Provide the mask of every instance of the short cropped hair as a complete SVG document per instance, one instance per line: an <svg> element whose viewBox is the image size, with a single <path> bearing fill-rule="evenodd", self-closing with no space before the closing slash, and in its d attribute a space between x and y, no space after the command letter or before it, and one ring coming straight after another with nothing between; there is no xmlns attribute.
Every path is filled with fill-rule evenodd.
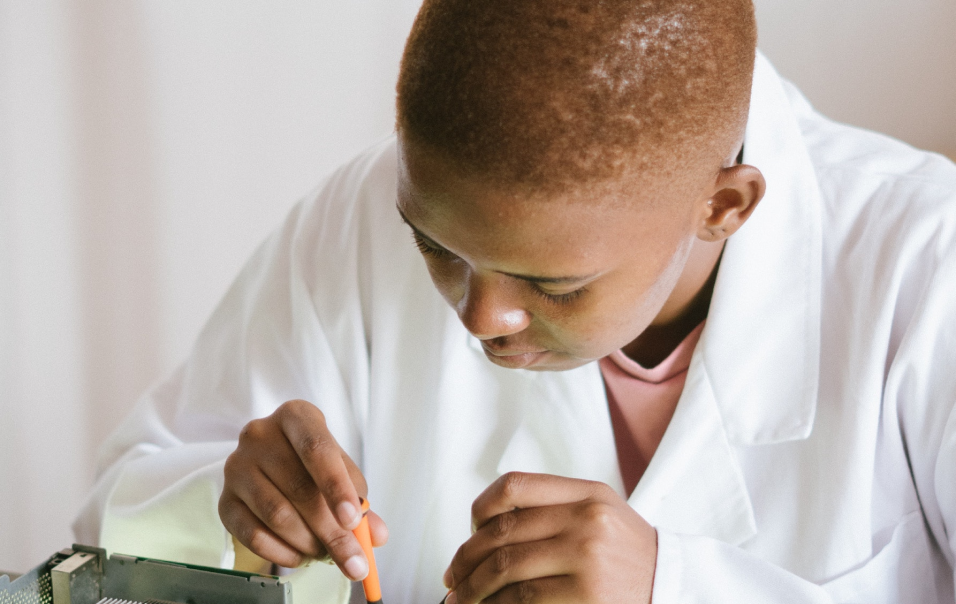
<svg viewBox="0 0 956 604"><path fill-rule="evenodd" d="M630 170L679 170L702 155L718 161L732 151L746 124L756 50L756 27L752 0L425 0L406 45L397 88L397 129L402 138L441 156L462 172L504 185L519 184L548 189L613 179Z"/></svg>

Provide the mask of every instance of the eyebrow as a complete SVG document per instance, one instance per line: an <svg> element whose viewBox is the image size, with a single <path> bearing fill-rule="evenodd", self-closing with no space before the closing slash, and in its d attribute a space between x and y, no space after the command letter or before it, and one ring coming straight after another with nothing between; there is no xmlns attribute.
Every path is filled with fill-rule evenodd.
<svg viewBox="0 0 956 604"><path fill-rule="evenodd" d="M527 275L502 271L495 271L495 272L525 281L537 284L564 284L577 283L587 281L598 275L569 276L557 277L547 277ZM419 237L432 246L448 253L452 253L419 230L416 226L411 223L400 209L396 208L404 223Z"/></svg>

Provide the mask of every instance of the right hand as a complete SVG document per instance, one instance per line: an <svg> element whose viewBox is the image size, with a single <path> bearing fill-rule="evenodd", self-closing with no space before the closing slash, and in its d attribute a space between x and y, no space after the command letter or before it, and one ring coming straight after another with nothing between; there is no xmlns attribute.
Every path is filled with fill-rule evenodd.
<svg viewBox="0 0 956 604"><path fill-rule="evenodd" d="M219 504L219 514L226 529L243 545L262 558L285 567L294 568L310 560L332 560L351 580L361 580L368 574L368 564L360 545L352 532L361 520L360 496L368 494L366 481L356 465L340 447L328 429L322 411L307 401L293 400L281 405L271 416L249 422L241 432L237 449L226 459L224 488ZM389 533L382 519L370 511L368 515L373 545L382 546Z"/></svg>

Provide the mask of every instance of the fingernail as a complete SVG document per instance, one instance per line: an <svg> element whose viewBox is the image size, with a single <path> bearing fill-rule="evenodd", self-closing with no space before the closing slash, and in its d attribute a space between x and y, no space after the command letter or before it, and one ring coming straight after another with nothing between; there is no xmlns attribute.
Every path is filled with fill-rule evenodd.
<svg viewBox="0 0 956 604"><path fill-rule="evenodd" d="M445 603L446 604L456 604L457 600L457 596L456 596L455 592L450 592L446 597L444 601Z"/></svg>
<svg viewBox="0 0 956 604"><path fill-rule="evenodd" d="M450 568L445 571L443 575L443 584L445 587L450 589L452 587L451 582L451 572Z"/></svg>
<svg viewBox="0 0 956 604"><path fill-rule="evenodd" d="M346 528L350 530L354 529L358 525L361 520L361 516L358 512L354 505L347 501L342 501L337 507L337 514L339 518L339 522Z"/></svg>
<svg viewBox="0 0 956 604"><path fill-rule="evenodd" d="M349 578L355 581L363 580L369 573L367 562L362 555L356 555L349 558L343 565L345 571Z"/></svg>

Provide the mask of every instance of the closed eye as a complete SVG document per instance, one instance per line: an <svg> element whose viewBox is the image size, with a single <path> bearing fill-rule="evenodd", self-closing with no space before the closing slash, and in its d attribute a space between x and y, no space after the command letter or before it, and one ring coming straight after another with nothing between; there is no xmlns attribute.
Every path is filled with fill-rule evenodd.
<svg viewBox="0 0 956 604"><path fill-rule="evenodd" d="M435 257L445 257L453 255L452 253L445 249L437 246L428 241L417 232L413 230L411 233L416 246L423 255L427 255Z"/></svg>
<svg viewBox="0 0 956 604"><path fill-rule="evenodd" d="M539 296L550 304L559 305L569 304L587 292L587 287L582 287L570 292L559 294L553 294L541 289L540 284L545 283L552 284L591 280L594 276L582 277L537 277L508 273L504 274L527 283L535 294ZM410 227L413 240L416 246L422 254L438 259L455 258L455 254L440 246L424 236L407 220L403 214L399 211L404 222Z"/></svg>
<svg viewBox="0 0 956 604"><path fill-rule="evenodd" d="M571 303L582 295L587 291L586 286L567 293L561 294L552 294L542 290L539 286L532 284L532 288L535 293L551 304L559 305L563 305Z"/></svg>

